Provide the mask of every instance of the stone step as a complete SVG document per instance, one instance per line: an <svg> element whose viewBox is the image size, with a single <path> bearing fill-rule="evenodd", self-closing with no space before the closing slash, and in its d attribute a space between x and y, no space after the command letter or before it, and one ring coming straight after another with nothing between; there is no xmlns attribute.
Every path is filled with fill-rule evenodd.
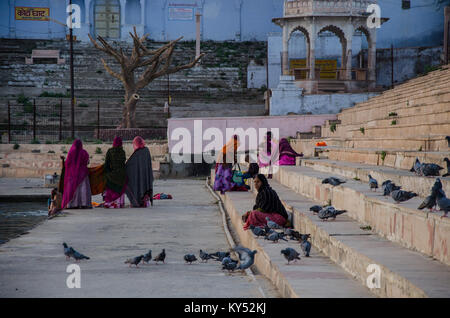
<svg viewBox="0 0 450 318"><path fill-rule="evenodd" d="M422 136L427 135L431 136L436 135L446 135L450 130L450 122L443 123L434 123L410 125L404 125L400 124L394 125L387 127L368 127L362 124L361 127L349 129L344 137L349 138L367 137L371 138L394 137L404 137L405 139L410 137L414 138L417 136ZM364 128L364 133L359 129Z"/></svg>
<svg viewBox="0 0 450 318"><path fill-rule="evenodd" d="M319 250L357 279L361 284L366 286L368 277L374 269L368 270L369 266L377 265L380 269L380 288L370 289L374 294L380 297L448 297L450 293L450 268L417 252L412 251L377 235L374 231L360 229L368 223L359 223L345 214L338 216L336 220L323 222L308 209L319 202L315 200L310 200L273 180L269 183L277 192L283 203L294 213L294 226L300 233L310 233L313 246Z"/></svg>
<svg viewBox="0 0 450 318"><path fill-rule="evenodd" d="M430 190L435 181L435 177L427 177L417 176L412 172L405 170L396 169L387 167L383 167L358 163L358 164L349 162L323 159L301 159L301 165L322 172L351 179L357 178L363 183L368 183L368 174L369 174L378 181L379 185L377 192L381 192L381 185L383 181L390 180L405 189L413 191L423 198L430 194ZM450 193L450 177L441 178L443 189L446 193ZM442 163L444 170L441 170L441 175L447 172L446 166Z"/></svg>
<svg viewBox="0 0 450 318"><path fill-rule="evenodd" d="M327 156L328 159L333 160L344 161L358 163L363 163L371 165L384 166L398 169L409 170L413 165L417 157L422 162L437 164L445 168L445 165L443 159L450 156L450 151L441 152L402 150L384 150L369 148L349 148L329 146L322 148L323 154Z"/></svg>
<svg viewBox="0 0 450 318"><path fill-rule="evenodd" d="M385 197L379 192L370 191L367 185L355 180L341 177L347 182L336 187L326 184L322 184L323 179L331 175L328 173L320 172L310 168L301 166L281 166L274 176L275 180L295 192L321 204L330 204L339 209L347 210L346 215L365 226L371 226L373 232L412 251L416 251L433 258L445 264L450 266L450 256L447 252L447 247L450 241L450 218L441 218L442 212L431 213L424 211L416 210L424 199L416 197L396 205L391 197Z"/></svg>
<svg viewBox="0 0 450 318"><path fill-rule="evenodd" d="M288 264L280 252L282 248L291 247L301 252L300 246L292 241L274 244L262 239L256 239L250 231L244 231L241 217L246 211L251 210L255 199L253 194L246 192L226 192L225 195L220 195L232 224L234 231L239 238L240 244L258 252L255 258L255 265L260 273L267 277L277 288L281 293L282 297L291 298L297 297L306 298L318 297L335 298L349 297L350 298L373 297L368 288L364 287L349 274L334 263L314 246L309 258L300 256L302 260ZM212 184L214 179L214 170L212 176Z"/></svg>

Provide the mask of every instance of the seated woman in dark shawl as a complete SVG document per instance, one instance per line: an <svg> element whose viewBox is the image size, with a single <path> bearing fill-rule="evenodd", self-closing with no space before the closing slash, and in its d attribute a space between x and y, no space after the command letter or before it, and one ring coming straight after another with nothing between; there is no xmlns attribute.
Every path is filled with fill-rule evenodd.
<svg viewBox="0 0 450 318"><path fill-rule="evenodd" d="M122 146L122 139L117 136L114 139L112 148L108 149L105 159L104 170L104 176L106 183L106 188L103 195L104 199L104 208L123 208L125 204L124 195L127 183L127 177L125 167L126 156Z"/></svg>
<svg viewBox="0 0 450 318"><path fill-rule="evenodd" d="M287 226L288 215L276 192L271 188L265 176L259 173L254 180L255 187L258 192L253 210L248 212L242 217L244 222L244 230L247 230L252 224L256 227L264 227L267 223L266 216L272 221L282 226Z"/></svg>
<svg viewBox="0 0 450 318"><path fill-rule="evenodd" d="M133 207L148 207L150 202L153 206L153 176L151 156L149 149L145 145L145 141L140 137L138 136L134 138L133 143L134 153L131 155L126 164L126 173L128 180L128 184L126 188L126 194L130 202Z"/></svg>
<svg viewBox="0 0 450 318"><path fill-rule="evenodd" d="M302 157L303 155L302 153L300 154L293 150L289 142L286 138L282 138L280 141L279 146L279 159L278 164L279 166L286 165L295 165L296 163L296 157Z"/></svg>
<svg viewBox="0 0 450 318"><path fill-rule="evenodd" d="M65 161L64 178L64 186L62 204L62 209L69 208L92 208L91 197L91 192L88 172L89 154L84 150L80 139L76 139L73 143Z"/></svg>

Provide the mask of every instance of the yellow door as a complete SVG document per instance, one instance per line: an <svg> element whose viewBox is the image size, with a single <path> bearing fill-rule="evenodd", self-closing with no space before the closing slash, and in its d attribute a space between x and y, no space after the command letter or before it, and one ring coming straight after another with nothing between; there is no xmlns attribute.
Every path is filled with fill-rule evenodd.
<svg viewBox="0 0 450 318"><path fill-rule="evenodd" d="M97 0L95 4L94 10L95 18L95 26L96 34L106 38L112 38L116 39L120 38L120 4L118 0Z"/></svg>

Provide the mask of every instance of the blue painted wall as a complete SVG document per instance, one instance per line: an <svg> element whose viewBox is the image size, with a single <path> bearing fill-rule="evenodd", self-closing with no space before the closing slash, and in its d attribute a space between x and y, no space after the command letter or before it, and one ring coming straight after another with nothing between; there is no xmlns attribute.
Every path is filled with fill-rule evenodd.
<svg viewBox="0 0 450 318"><path fill-rule="evenodd" d="M250 41L255 40L266 41L269 32L281 32L280 28L271 22L272 18L282 16L283 0L146 0L145 19L145 31L149 33L151 38L158 41L174 39L182 35L185 40L195 40L195 16L190 20L173 20L169 18L169 7L175 4L182 4L196 12L202 13L202 39L219 41L230 40ZM401 9L401 0L379 0L383 16L391 19L378 30L377 48L387 48L392 44L397 47L416 46L435 46L442 45L443 29L443 8L437 9L434 0L411 0L411 9ZM53 22L35 21L22 21L14 19L14 6L35 6L50 7L51 17L64 22L66 18L65 8L67 0L0 0L0 37L9 38L38 38L42 39L61 38L65 36L64 27ZM126 14L125 19L126 23L141 23L139 9L141 3L137 0L128 0L126 6L129 10ZM82 21L85 22L85 11L82 5ZM93 12L91 10L90 19L90 24L92 29ZM84 0L74 0L74 3L82 3ZM94 30L86 30L82 35ZM82 27L89 28L87 23ZM94 1L92 0L91 9Z"/></svg>

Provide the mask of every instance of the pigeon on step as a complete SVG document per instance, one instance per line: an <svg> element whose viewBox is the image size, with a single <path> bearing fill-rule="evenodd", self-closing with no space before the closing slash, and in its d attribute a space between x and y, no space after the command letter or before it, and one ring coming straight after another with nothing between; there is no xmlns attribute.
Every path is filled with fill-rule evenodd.
<svg viewBox="0 0 450 318"><path fill-rule="evenodd" d="M250 225L250 228L253 234L257 237L261 236L265 236L266 233L264 229L260 227L255 227L254 225Z"/></svg>
<svg viewBox="0 0 450 318"><path fill-rule="evenodd" d="M300 260L300 254L294 249L289 247L282 250L281 251L281 255L282 253L288 262L287 265L289 265L290 261L293 261Z"/></svg>
<svg viewBox="0 0 450 318"><path fill-rule="evenodd" d="M322 208L321 206L315 205L309 208L311 209L308 209L314 213L318 213Z"/></svg>
<svg viewBox="0 0 450 318"><path fill-rule="evenodd" d="M343 214L344 213L348 211L344 210L337 210L332 206L328 206L324 208L318 213L318 217L322 220L326 220L331 217L331 218L335 219L337 215Z"/></svg>
<svg viewBox="0 0 450 318"><path fill-rule="evenodd" d="M423 208L428 208L430 211L431 212L436 205L436 193L432 193L432 194L425 198L425 199L420 205L418 208L420 210L425 209Z"/></svg>
<svg viewBox="0 0 450 318"><path fill-rule="evenodd" d="M161 253L156 257L154 258L154 262L155 260L157 265L159 263L157 262L163 261L161 262L165 263L165 259L166 255L165 250L164 248Z"/></svg>
<svg viewBox="0 0 450 318"><path fill-rule="evenodd" d="M333 185L333 186L337 186L341 184L346 182L345 180L341 180L335 177L330 177L322 180L322 184L328 184L326 183Z"/></svg>
<svg viewBox="0 0 450 318"><path fill-rule="evenodd" d="M228 256L224 258L223 257L222 264L222 270L226 269L228 272L233 271L236 269L238 262L238 261L232 259Z"/></svg>
<svg viewBox="0 0 450 318"><path fill-rule="evenodd" d="M76 251L71 247L68 249L70 249L70 253L71 253L73 258L78 262L80 260L84 259L89 260L90 258Z"/></svg>
<svg viewBox="0 0 450 318"><path fill-rule="evenodd" d="M184 257L185 262L191 264L193 263L191 262L197 261L197 259L194 254L186 254Z"/></svg>
<svg viewBox="0 0 450 318"><path fill-rule="evenodd" d="M275 231L264 238L266 239L264 240L269 240L275 243L277 243L280 239L286 241L287 241L284 237L284 233L280 233Z"/></svg>
<svg viewBox="0 0 450 318"><path fill-rule="evenodd" d="M371 190L374 189L375 189L375 192L378 187L378 183L376 179L372 178L372 177L369 173L368 178L369 176L369 186Z"/></svg>
<svg viewBox="0 0 450 318"><path fill-rule="evenodd" d="M152 252L150 249L149 252L144 255L142 261L148 264L149 262L150 260L151 262L152 256Z"/></svg>
<svg viewBox="0 0 450 318"><path fill-rule="evenodd" d="M267 226L272 229L283 229L283 227L279 225L275 222L271 221L269 217L267 217L265 218L267 222Z"/></svg>
<svg viewBox="0 0 450 318"><path fill-rule="evenodd" d="M421 172L421 164L418 158L416 158L412 168L411 167L410 171L416 173L414 174L419 175Z"/></svg>
<svg viewBox="0 0 450 318"><path fill-rule="evenodd" d="M397 203L406 201L416 196L417 196L417 194L413 192L410 191L396 190L392 192L391 191L391 196L394 200Z"/></svg>
<svg viewBox="0 0 450 318"><path fill-rule="evenodd" d="M437 194L437 205L438 205L440 210L444 212L444 215L441 217L447 217L448 213L450 210L450 199L446 197L446 196L443 190L441 189L439 189L436 194Z"/></svg>
<svg viewBox="0 0 450 318"><path fill-rule="evenodd" d="M450 160L448 158L444 158L444 160L446 164L447 169L447 173L446 173L441 177L445 177L450 176Z"/></svg>
<svg viewBox="0 0 450 318"><path fill-rule="evenodd" d="M199 253L200 259L203 261L201 262L206 262L210 259L213 259L213 257L209 254L205 252L200 249Z"/></svg>
<svg viewBox="0 0 450 318"><path fill-rule="evenodd" d="M254 259L256 252L257 254L257 250L252 251L249 249L241 246L237 246L232 250L239 254L239 258L240 262L239 266L236 268L239 269L244 270L248 268L254 264Z"/></svg>
<svg viewBox="0 0 450 318"><path fill-rule="evenodd" d="M439 176L440 174L440 172L438 172L444 168L434 163L422 163L421 168L421 175L426 176Z"/></svg>
<svg viewBox="0 0 450 318"><path fill-rule="evenodd" d="M301 240L301 247L305 257L309 257L310 252L311 248L311 244L308 240L310 236L310 234L304 234L306 235L302 235Z"/></svg>
<svg viewBox="0 0 450 318"><path fill-rule="evenodd" d="M128 259L123 263L127 264L128 262L129 266L130 268L131 266L132 265L136 265L134 266L138 267L138 265L141 261L143 259L144 255L141 255L136 257Z"/></svg>
<svg viewBox="0 0 450 318"><path fill-rule="evenodd" d="M211 254L209 254L215 258L215 260L220 261L224 261L222 260L226 257L229 257L230 255L230 253L228 252L222 252L218 251L218 252Z"/></svg>
<svg viewBox="0 0 450 318"><path fill-rule="evenodd" d="M395 183L391 182L391 180L386 180L388 181L383 182L382 187L383 191L383 195L385 196L391 194L391 192L395 191L396 190L400 190L401 188L400 186L396 186Z"/></svg>

